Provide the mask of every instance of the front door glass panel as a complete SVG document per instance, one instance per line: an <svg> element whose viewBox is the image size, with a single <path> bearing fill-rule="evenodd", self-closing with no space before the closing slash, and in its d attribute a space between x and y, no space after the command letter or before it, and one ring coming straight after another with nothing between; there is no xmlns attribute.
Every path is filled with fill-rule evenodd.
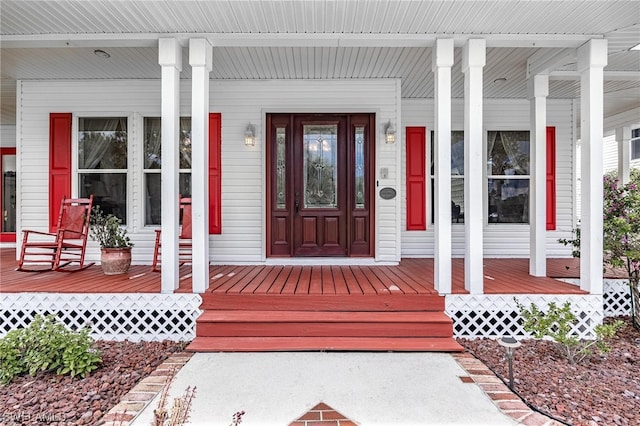
<svg viewBox="0 0 640 426"><path fill-rule="evenodd" d="M366 188L365 173L365 146L364 142L365 138L365 127L355 127L355 144L354 149L355 155L355 207L359 209L361 208L365 208L365 192Z"/></svg>
<svg viewBox="0 0 640 426"><path fill-rule="evenodd" d="M338 183L337 156L337 125L304 125L303 134L304 145L303 150L303 208L337 208L337 187Z"/></svg>
<svg viewBox="0 0 640 426"><path fill-rule="evenodd" d="M1 165L2 169L2 186L0 190L0 194L2 194L2 210L1 233L16 233L16 155L4 155L0 156L2 163Z"/></svg>
<svg viewBox="0 0 640 426"><path fill-rule="evenodd" d="M286 186L287 182L286 177L287 173L286 166L286 157L287 153L286 148L286 128L282 127L278 127L276 130L276 188L277 192L276 199L276 208L281 209L286 208Z"/></svg>

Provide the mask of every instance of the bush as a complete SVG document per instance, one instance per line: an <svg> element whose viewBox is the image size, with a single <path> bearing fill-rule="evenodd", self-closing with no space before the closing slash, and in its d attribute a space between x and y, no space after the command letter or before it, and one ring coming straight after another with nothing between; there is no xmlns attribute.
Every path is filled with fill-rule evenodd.
<svg viewBox="0 0 640 426"><path fill-rule="evenodd" d="M618 320L611 324L600 324L595 327L596 338L592 340L581 340L571 331L577 320L571 309L571 302L566 302L562 307L558 307L554 302L550 302L546 313L542 311L533 303L528 310L516 300L516 304L523 320L523 328L535 338L540 339L548 336L555 342L560 351L568 360L571 364L578 363L591 354L591 349L594 345L601 354L608 353L611 349L606 341L616 334L618 330L624 327L624 321Z"/></svg>
<svg viewBox="0 0 640 426"><path fill-rule="evenodd" d="M38 314L27 328L10 331L4 338L0 339L0 383L6 384L12 381L15 376L26 373L32 376L41 371L54 371L58 374L70 374L73 378L77 375L85 377L101 363L100 353L91 347L93 342L88 329L83 329L79 331L70 331L53 316L44 317Z"/></svg>

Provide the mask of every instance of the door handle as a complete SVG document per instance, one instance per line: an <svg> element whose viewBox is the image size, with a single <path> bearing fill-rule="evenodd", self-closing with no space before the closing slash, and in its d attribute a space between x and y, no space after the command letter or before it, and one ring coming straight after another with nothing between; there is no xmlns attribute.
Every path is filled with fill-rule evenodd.
<svg viewBox="0 0 640 426"><path fill-rule="evenodd" d="M295 214L298 214L299 210L299 192L295 192L295 198L294 202L295 210Z"/></svg>

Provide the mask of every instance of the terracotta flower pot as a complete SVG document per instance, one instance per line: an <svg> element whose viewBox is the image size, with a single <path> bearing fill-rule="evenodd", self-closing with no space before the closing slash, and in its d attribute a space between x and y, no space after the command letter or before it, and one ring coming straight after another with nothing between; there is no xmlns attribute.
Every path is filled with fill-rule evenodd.
<svg viewBox="0 0 640 426"><path fill-rule="evenodd" d="M123 248L101 248L101 264L104 274L107 275L123 274L127 272L131 263L131 247L127 247Z"/></svg>

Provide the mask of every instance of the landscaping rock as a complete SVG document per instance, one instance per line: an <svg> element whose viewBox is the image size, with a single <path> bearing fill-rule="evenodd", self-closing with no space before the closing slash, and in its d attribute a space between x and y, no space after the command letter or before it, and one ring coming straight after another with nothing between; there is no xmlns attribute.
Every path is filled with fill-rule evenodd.
<svg viewBox="0 0 640 426"><path fill-rule="evenodd" d="M13 382L5 386L0 385L0 425L12 426L16 425L41 425L46 424L50 426L95 425L102 415L119 402L122 396L128 392L143 376L140 372L147 374L158 366L172 353L182 351L184 344L173 342L108 342L98 341L95 346L102 352L103 362L100 368L86 378L72 378L68 376L57 376L53 373L39 373L36 377L24 376L15 378Z"/></svg>
<svg viewBox="0 0 640 426"><path fill-rule="evenodd" d="M521 347L515 351L513 362L514 379L514 390L528 403L546 413L562 421L575 426L590 425L640 425L640 331L632 327L630 317L620 317L627 325L618 333L611 343L612 351L605 355L593 354L579 364L572 365L561 355L552 342L537 340L524 340ZM508 366L504 354L504 350L496 341L489 339L479 339L473 340L459 339L460 343L504 379L508 382Z"/></svg>

